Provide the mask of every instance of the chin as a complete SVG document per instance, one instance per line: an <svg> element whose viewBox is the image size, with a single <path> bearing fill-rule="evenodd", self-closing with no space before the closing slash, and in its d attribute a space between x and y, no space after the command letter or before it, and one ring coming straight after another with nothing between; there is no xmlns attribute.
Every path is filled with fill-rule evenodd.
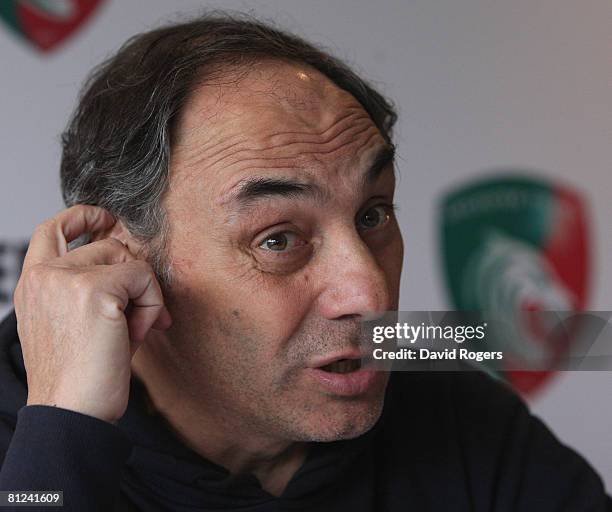
<svg viewBox="0 0 612 512"><path fill-rule="evenodd" d="M326 400L325 404L317 409L315 413L305 414L303 418L307 418L307 424L302 424L302 432L301 441L328 442L355 438L364 434L374 426L381 415L384 403L384 387L382 392L372 394L366 399L338 399Z"/></svg>
<svg viewBox="0 0 612 512"><path fill-rule="evenodd" d="M355 438L364 434L374 426L379 418L382 411L382 403L375 407L371 407L367 410L363 410L356 414L346 415L342 414L332 418L328 417L319 422L312 430L309 436L309 441L324 442L329 442Z"/></svg>

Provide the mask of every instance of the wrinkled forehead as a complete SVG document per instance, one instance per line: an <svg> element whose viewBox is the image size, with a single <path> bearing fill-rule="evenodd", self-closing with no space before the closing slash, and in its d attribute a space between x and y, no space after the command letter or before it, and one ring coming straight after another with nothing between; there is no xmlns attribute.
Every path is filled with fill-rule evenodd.
<svg viewBox="0 0 612 512"><path fill-rule="evenodd" d="M171 186L176 196L206 198L208 204L230 208L230 197L244 180L261 178L299 181L321 191L320 196L335 197L337 201L352 201L362 192L365 169L379 167L380 153L388 145L366 111L351 94L341 89L319 72L307 66L275 62L261 62L242 73L230 74L199 86L184 107L174 135L171 159ZM387 179L394 180L392 173Z"/></svg>
<svg viewBox="0 0 612 512"><path fill-rule="evenodd" d="M319 71L309 66L291 62L271 60L255 62L247 69L230 71L213 80L198 86L181 112L175 139L179 146L186 146L195 138L200 139L204 131L208 140L218 137L247 137L256 148L258 143L267 145L270 141L266 138L283 133L302 133L321 134L326 129L335 125L348 115L370 119L364 109L351 94L341 89Z"/></svg>

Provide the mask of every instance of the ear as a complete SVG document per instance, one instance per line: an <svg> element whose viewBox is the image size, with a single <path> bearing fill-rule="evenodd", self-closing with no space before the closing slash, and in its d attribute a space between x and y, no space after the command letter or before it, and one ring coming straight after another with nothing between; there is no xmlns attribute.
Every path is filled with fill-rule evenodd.
<svg viewBox="0 0 612 512"><path fill-rule="evenodd" d="M102 240L108 238L114 238L119 240L125 244L133 255L137 256L143 253L143 244L135 240L130 233L121 220L117 220L113 226L105 230L95 231L91 233L91 242Z"/></svg>

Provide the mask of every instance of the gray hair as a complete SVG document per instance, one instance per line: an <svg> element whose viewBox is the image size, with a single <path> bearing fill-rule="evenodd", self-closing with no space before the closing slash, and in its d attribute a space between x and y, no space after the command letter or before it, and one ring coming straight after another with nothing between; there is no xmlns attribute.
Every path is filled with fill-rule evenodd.
<svg viewBox="0 0 612 512"><path fill-rule="evenodd" d="M147 250L149 260L164 290L169 288L172 280L171 264L167 252L168 222L161 202L168 185L169 165L175 123L182 106L197 84L222 76L224 71L248 69L248 65L259 59L289 60L314 67L338 86L352 94L368 113L389 145L397 115L391 103L341 61L302 39L247 15L214 11L189 21L165 26L130 38L113 56L94 68L83 87L77 107L62 137L61 184L65 205L84 204L98 205L110 211Z"/></svg>

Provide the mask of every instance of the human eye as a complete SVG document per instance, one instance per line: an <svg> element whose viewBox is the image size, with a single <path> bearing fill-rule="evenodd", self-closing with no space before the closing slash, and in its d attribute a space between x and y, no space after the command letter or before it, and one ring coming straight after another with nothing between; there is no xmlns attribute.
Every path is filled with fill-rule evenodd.
<svg viewBox="0 0 612 512"><path fill-rule="evenodd" d="M265 251L272 252L288 252L296 248L303 246L307 244L306 240L301 239L297 233L290 231L280 231L266 236L258 246Z"/></svg>
<svg viewBox="0 0 612 512"><path fill-rule="evenodd" d="M396 204L385 203L372 206L367 209L358 217L357 221L358 229L366 231L380 228L386 225L394 214L394 211L398 208Z"/></svg>

